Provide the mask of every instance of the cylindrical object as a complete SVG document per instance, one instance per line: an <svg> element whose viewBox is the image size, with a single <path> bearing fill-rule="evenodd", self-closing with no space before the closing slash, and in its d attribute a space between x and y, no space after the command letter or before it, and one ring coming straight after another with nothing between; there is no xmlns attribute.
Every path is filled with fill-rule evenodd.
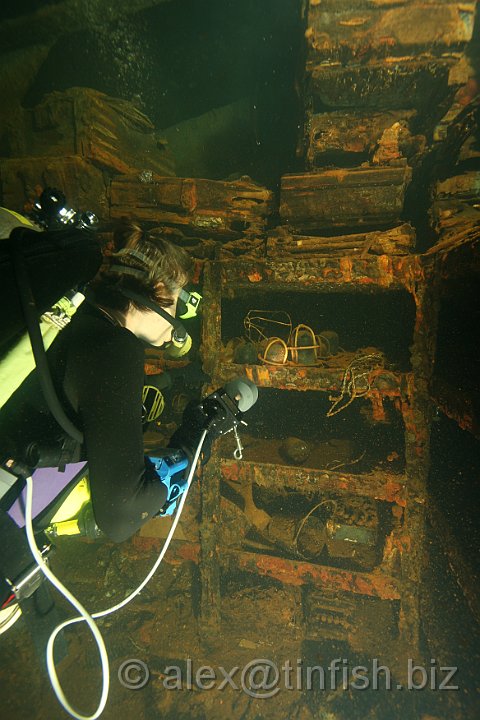
<svg viewBox="0 0 480 720"><path fill-rule="evenodd" d="M224 387L227 393L237 404L240 411L245 412L251 408L256 402L258 398L258 387L246 377L244 378L237 378L226 383Z"/></svg>

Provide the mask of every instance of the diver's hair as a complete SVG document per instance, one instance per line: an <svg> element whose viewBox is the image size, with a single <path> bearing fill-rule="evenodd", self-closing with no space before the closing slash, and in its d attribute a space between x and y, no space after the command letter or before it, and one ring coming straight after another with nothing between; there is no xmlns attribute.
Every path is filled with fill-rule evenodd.
<svg viewBox="0 0 480 720"><path fill-rule="evenodd" d="M121 295L121 288L136 292L163 307L169 307L174 303L173 295L189 281L193 266L192 260L185 250L169 241L159 233L145 232L136 222L123 218L114 229L113 240L115 251L106 257L98 275L91 285L98 303L109 308L125 311L131 305L141 309L141 305Z"/></svg>

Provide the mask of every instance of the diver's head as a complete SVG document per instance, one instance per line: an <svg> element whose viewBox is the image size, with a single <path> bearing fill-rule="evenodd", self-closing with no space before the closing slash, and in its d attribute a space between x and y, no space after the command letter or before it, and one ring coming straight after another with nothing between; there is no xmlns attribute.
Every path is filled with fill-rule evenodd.
<svg viewBox="0 0 480 720"><path fill-rule="evenodd" d="M160 346L171 339L179 294L190 278L193 264L190 257L183 248L175 245L160 234L146 232L136 223L123 219L117 226L114 233L114 243L117 251L106 257L99 273L91 285L95 295L95 301L103 307L114 311L128 321L125 325L140 338L151 345ZM164 312L155 311L155 306Z"/></svg>

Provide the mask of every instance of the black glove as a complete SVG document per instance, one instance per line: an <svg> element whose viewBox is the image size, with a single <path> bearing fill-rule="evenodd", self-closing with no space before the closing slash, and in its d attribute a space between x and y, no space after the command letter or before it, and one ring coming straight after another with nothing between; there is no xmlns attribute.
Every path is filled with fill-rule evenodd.
<svg viewBox="0 0 480 720"><path fill-rule="evenodd" d="M181 449L185 452L191 465L203 432L207 426L209 419L204 412L199 401L190 401L184 411L181 424L173 434L168 444L168 447ZM204 440L202 448L201 459L202 465L207 463L211 455L211 446L212 442L215 437L214 433L208 432Z"/></svg>

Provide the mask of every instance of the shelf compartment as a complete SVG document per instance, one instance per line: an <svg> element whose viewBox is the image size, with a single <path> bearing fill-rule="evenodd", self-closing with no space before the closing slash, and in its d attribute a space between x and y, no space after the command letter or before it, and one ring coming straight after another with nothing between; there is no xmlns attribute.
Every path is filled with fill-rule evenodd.
<svg viewBox="0 0 480 720"><path fill-rule="evenodd" d="M326 414L332 407L332 402L326 394L312 391L300 392L292 390L287 392L273 388L260 388L258 401L246 414L245 419L248 425L240 434L244 448L243 457L245 461L297 469L307 466L317 473L324 470L341 471L358 476L374 473L402 473L405 469L405 424L396 402L388 399L381 403L381 409L371 403L371 398L357 398L331 417ZM230 456L236 444L230 434L218 441L218 452L221 457ZM381 418L373 413L380 410L385 414Z"/></svg>

